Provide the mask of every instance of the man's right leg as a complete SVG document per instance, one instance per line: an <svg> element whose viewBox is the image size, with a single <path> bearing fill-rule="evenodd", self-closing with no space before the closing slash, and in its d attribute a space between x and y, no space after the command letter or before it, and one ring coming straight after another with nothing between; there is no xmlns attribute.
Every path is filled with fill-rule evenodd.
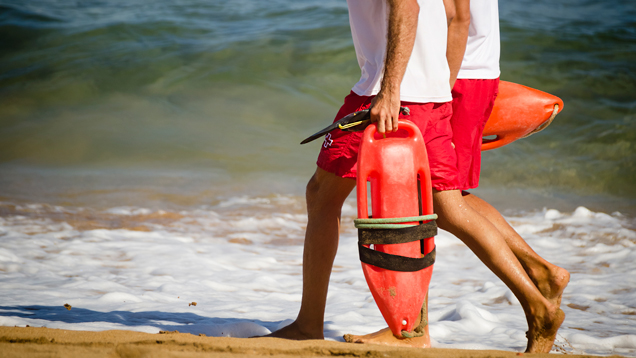
<svg viewBox="0 0 636 358"><path fill-rule="evenodd" d="M464 242L490 270L498 276L511 290L519 300L524 310L528 325L528 343L526 352L533 353L548 353L551 349L558 330L564 319L564 313L557 305L545 298L532 281L519 261L514 254L497 228L487 219L472 208L464 199L459 190L433 191L435 211L439 216L437 222L439 227L450 232Z"/></svg>
<svg viewBox="0 0 636 358"><path fill-rule="evenodd" d="M481 151L483 128L491 113L498 91L499 79L458 79L453 89L453 114L451 121L453 141L457 155L457 164L460 184L459 188L474 188L478 187L481 165ZM474 209L493 224L503 236L507 244L518 259L531 279L544 297L559 307L563 290L569 281L569 272L546 261L530 248L525 241L506 221L496 209L483 200L467 192L463 192L464 200Z"/></svg>
<svg viewBox="0 0 636 358"><path fill-rule="evenodd" d="M355 180L339 177L322 169L318 168L308 183L306 193L308 220L304 245L303 262L303 289L301 307L297 318L292 324L272 333L268 337L275 337L300 340L311 339L324 339L323 329L324 317L329 280L338 245L340 224L341 209L344 202L355 186Z"/></svg>
<svg viewBox="0 0 636 358"><path fill-rule="evenodd" d="M507 244L518 259L531 279L542 294L547 299L557 306L560 306L562 294L569 281L570 275L568 271L547 261L537 254L513 228L509 224L498 211L487 202L473 194L464 192L463 195L465 201L475 210L491 222L503 236Z"/></svg>
<svg viewBox="0 0 636 358"><path fill-rule="evenodd" d="M558 329L564 319L564 315L555 302L549 299L536 287L523 266L498 229L487 219L466 203L459 190L435 191L433 195L435 208L435 212L439 215L437 222L439 227L450 232L462 240L480 259L489 268L510 288L521 303L525 313L529 328L527 352L549 352L552 346ZM381 344L399 346L428 347L431 343L423 344L422 340L398 339L393 336L389 329L385 329L378 332L362 336L349 335L344 337L347 342ZM520 250L522 245L517 243L516 249Z"/></svg>

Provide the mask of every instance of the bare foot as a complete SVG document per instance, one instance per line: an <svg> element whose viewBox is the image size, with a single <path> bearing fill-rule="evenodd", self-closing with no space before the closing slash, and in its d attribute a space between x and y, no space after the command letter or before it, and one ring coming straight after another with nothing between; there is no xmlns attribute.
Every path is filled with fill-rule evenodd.
<svg viewBox="0 0 636 358"><path fill-rule="evenodd" d="M528 343L526 353L549 353L552 348L558 330L565 318L565 314L561 309L557 309L554 313L549 315L544 318L543 322L539 322L532 325L527 333Z"/></svg>
<svg viewBox="0 0 636 358"><path fill-rule="evenodd" d="M549 266L544 269L541 273L532 272L530 276L542 295L552 304L556 307L560 307L563 292L570 280L570 275L568 271L560 267L548 263Z"/></svg>
<svg viewBox="0 0 636 358"><path fill-rule="evenodd" d="M264 336L252 337L253 338L264 337L268 337L281 338L293 340L307 340L316 339L320 340L324 339L324 334L322 330L319 332L309 333L301 328L299 324L295 320L293 323L269 334Z"/></svg>
<svg viewBox="0 0 636 358"><path fill-rule="evenodd" d="M348 334L343 335L346 342L355 343L360 343L379 344L393 346L413 347L424 348L430 348L430 338L428 334L428 326L424 335L420 337L408 338L399 338L395 337L389 328L386 328L370 334L360 336Z"/></svg>

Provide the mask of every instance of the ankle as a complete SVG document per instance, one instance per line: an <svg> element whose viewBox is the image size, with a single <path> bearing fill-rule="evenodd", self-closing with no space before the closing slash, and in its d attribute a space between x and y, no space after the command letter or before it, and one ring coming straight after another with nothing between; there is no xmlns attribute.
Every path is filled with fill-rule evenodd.
<svg viewBox="0 0 636 358"><path fill-rule="evenodd" d="M294 330L299 334L310 339L324 339L324 328L322 323L318 324L309 324L298 319L292 323L288 327Z"/></svg>

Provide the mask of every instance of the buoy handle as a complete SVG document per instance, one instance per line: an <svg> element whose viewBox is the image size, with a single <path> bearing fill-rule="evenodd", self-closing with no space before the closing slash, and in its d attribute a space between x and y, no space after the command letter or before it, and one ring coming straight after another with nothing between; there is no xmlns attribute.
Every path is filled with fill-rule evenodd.
<svg viewBox="0 0 636 358"><path fill-rule="evenodd" d="M366 161L370 159L364 154L362 148L362 143L364 143L367 150L391 143L382 141L410 141L413 148L417 148L416 159L415 175L418 175L424 188L430 188L431 184L430 174L428 160L425 146L423 143L423 139L418 127L412 122L408 120L400 120L398 126L398 132L390 132L386 138L376 139L377 127L375 122L365 129L361 143L361 149L358 155L357 190L358 210L358 218L362 219L369 218L368 202L367 197L368 193L367 186L367 179L372 176L376 170ZM426 202L422 202L422 212L432 212L432 198L429 198ZM405 131L408 136L398 133L401 131Z"/></svg>
<svg viewBox="0 0 636 358"><path fill-rule="evenodd" d="M417 127L412 121L400 119L398 123L398 128L398 132L392 132L384 133L384 137L380 139L386 139L394 137L399 133L399 130L405 130L408 134L407 138L415 138L417 133L419 133L419 129ZM375 136L378 132L376 123L372 123L365 131L363 136L363 140L368 139L371 141L376 141ZM399 136L401 138L405 137Z"/></svg>

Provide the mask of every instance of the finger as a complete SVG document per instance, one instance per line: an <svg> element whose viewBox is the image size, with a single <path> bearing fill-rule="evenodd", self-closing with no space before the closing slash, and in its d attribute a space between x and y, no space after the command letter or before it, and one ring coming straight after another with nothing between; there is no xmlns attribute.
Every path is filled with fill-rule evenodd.
<svg viewBox="0 0 636 358"><path fill-rule="evenodd" d="M386 132L393 132L393 122L391 117L390 114L384 116L384 121L386 124Z"/></svg>
<svg viewBox="0 0 636 358"><path fill-rule="evenodd" d="M385 133L385 124L383 119L381 118L379 118L377 122L377 131L380 133Z"/></svg>
<svg viewBox="0 0 636 358"><path fill-rule="evenodd" d="M393 117L393 132L396 132L398 130L399 122L399 113L398 115Z"/></svg>

